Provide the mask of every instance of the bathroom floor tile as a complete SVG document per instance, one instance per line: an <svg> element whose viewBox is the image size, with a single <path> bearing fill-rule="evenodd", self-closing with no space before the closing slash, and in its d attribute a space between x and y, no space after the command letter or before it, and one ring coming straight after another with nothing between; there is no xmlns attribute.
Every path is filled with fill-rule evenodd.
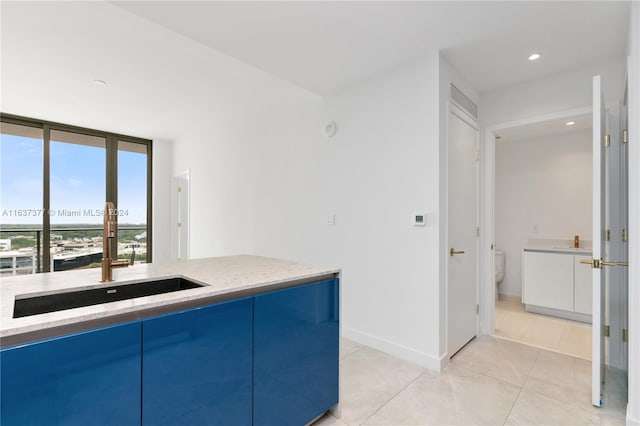
<svg viewBox="0 0 640 426"><path fill-rule="evenodd" d="M552 320L538 318L537 320L531 321L520 339L524 342L543 348L557 349L560 343L560 340L564 333L566 325L562 324L558 324Z"/></svg>
<svg viewBox="0 0 640 426"><path fill-rule="evenodd" d="M502 338L577 357L587 360L591 360L591 325L587 324L533 313L526 312L523 305L517 300L510 299L497 301L495 305L495 330L494 335Z"/></svg>
<svg viewBox="0 0 640 426"><path fill-rule="evenodd" d="M495 334L502 337L515 340L521 340L522 336L532 321L532 319L515 311L510 311L496 310L495 317Z"/></svg>
<svg viewBox="0 0 640 426"><path fill-rule="evenodd" d="M576 324L567 324L558 346L558 351L570 355L588 360L591 360L591 354L592 344L591 340L592 334L590 325L578 323Z"/></svg>

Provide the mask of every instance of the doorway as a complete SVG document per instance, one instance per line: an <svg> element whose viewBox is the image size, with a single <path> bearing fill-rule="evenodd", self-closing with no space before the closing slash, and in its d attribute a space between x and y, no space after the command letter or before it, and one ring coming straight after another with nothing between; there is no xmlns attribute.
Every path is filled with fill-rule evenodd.
<svg viewBox="0 0 640 426"><path fill-rule="evenodd" d="M622 137L618 133L617 122L610 124L608 134L601 133L601 124L607 114L594 113L592 145L593 163L592 199L593 205L593 255L579 262L577 253L574 253L574 277L585 272L582 263L587 263L588 272L594 277L591 286L595 324L608 325L592 327L593 387L592 404L601 406L609 393L602 393L602 384L618 384L606 392L622 392L626 390L623 379L612 379L612 377L626 377L626 365L620 365L616 360L625 358L626 345L619 343L620 337L608 333L609 329L620 331L626 324L619 314L621 305L627 304L616 288L627 284L618 279L605 268L603 285L595 281L596 271L599 277L602 266L626 266L626 262L612 260L622 239L617 234L625 224L623 216L619 210L625 210L626 190L626 154ZM486 222L487 235L493 236L499 225L493 210L497 209L496 161L497 137L507 129L555 120L573 121L571 116L589 113L590 107L487 128L486 139L487 157L486 167L487 177L486 194L487 218L492 219ZM494 301L496 295L493 242L491 238L491 252L485 252L484 263L491 274L482 289L483 296L492 302L487 304L487 313L484 317L483 331L490 334L494 333L494 327L499 328L494 316ZM599 91L599 77L594 77L594 94ZM594 95L594 111L605 111L601 100L597 109ZM603 323L596 319L596 313L603 313ZM556 247L564 250L567 239ZM606 359L608 366L604 369L599 369ZM620 112L624 123L624 103ZM526 302L527 292L525 288L522 300ZM600 348L606 348L606 354L601 355ZM606 305L601 305L598 300L606 300ZM556 269L552 276L556 277L560 274ZM523 268L526 268L523 249ZM543 264L549 267L548 257ZM527 272L523 272L523 283ZM599 218L606 218L602 223ZM534 231L532 224L530 230Z"/></svg>
<svg viewBox="0 0 640 426"><path fill-rule="evenodd" d="M591 258L592 236L592 115L590 111L580 114L571 114L495 130L494 255L495 263L495 336L590 361L592 352L591 315L591 276L589 268L581 265L580 261Z"/></svg>

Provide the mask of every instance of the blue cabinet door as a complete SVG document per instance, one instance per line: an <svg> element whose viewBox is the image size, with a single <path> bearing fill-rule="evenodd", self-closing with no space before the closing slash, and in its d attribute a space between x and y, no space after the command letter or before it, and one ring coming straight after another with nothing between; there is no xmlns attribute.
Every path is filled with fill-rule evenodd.
<svg viewBox="0 0 640 426"><path fill-rule="evenodd" d="M204 307L154 318L143 320L142 425L251 425L252 418L252 299L248 298Z"/></svg>
<svg viewBox="0 0 640 426"><path fill-rule="evenodd" d="M298 426L306 424L338 402L339 320L338 279L332 279L257 296L254 301L254 425L287 425Z"/></svg>
<svg viewBox="0 0 640 426"><path fill-rule="evenodd" d="M1 388L0 424L4 426L51 425L135 425L140 423L140 377L141 373L140 322L132 322L73 334L0 350Z"/></svg>

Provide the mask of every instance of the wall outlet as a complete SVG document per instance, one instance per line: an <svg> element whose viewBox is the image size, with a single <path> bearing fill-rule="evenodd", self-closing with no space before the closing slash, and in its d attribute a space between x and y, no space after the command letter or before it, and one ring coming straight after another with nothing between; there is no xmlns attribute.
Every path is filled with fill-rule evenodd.
<svg viewBox="0 0 640 426"><path fill-rule="evenodd" d="M335 213L332 213L327 216L327 222L326 220L327 225L335 226L336 224L336 217Z"/></svg>

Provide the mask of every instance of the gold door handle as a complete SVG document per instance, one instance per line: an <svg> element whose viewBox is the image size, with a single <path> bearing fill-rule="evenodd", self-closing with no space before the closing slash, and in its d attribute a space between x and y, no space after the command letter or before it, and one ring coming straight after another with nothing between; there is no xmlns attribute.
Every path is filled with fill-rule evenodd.
<svg viewBox="0 0 640 426"><path fill-rule="evenodd" d="M602 261L604 260L598 259L583 259L585 260L580 260L580 263L583 264L591 265L593 269L600 269L605 266L619 266L628 267L628 262Z"/></svg>
<svg viewBox="0 0 640 426"><path fill-rule="evenodd" d="M453 248L451 248L449 252L450 256L453 256L457 254L463 254L466 252L462 251L457 251Z"/></svg>

